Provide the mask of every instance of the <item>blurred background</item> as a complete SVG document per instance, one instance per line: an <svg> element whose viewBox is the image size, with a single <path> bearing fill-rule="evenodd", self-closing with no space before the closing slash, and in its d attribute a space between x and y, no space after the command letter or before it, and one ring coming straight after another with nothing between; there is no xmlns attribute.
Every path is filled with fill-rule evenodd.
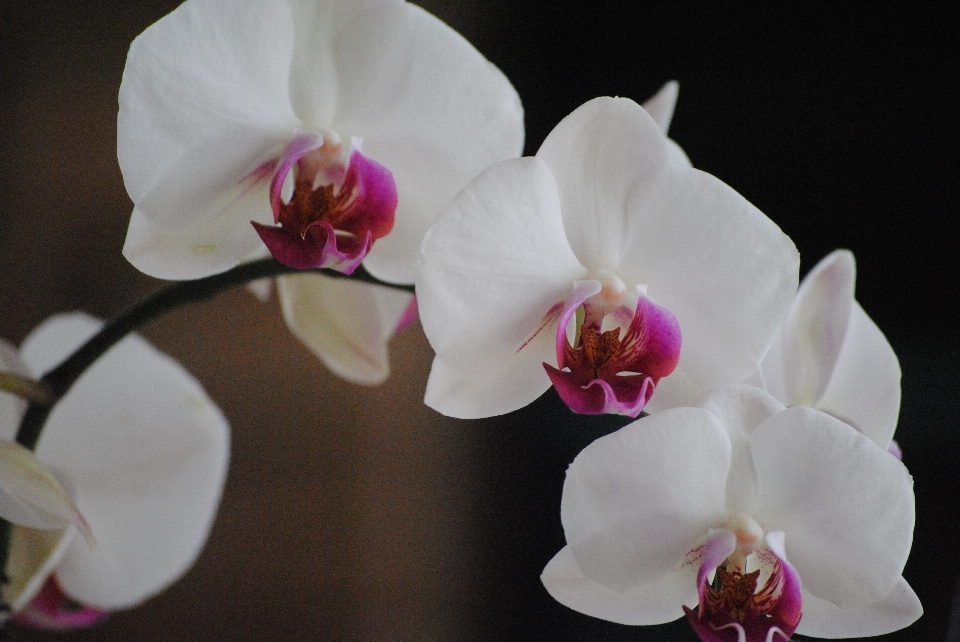
<svg viewBox="0 0 960 642"><path fill-rule="evenodd" d="M916 483L917 517L914 547L904 573L927 609L916 625L885 640L944 640L960 571L960 494L958 222L960 199L959 6L884 3L864 12L789 2L744 9L730 4L603 2L431 1L420 3L462 33L513 81L525 105L528 155L562 117L595 95L622 95L642 102L670 78L682 84L671 132L695 164L733 186L783 228L800 248L803 273L837 246L854 250L858 264L857 297L899 354L903 373L903 402L897 438ZM393 340L393 377L379 388L361 388L336 379L286 332L275 301L262 303L240 288L209 302L171 314L143 330L148 339L181 361L204 385L233 425L233 458L224 499L208 545L195 568L165 594L92 630L55 637L65 640L681 640L695 639L684 622L653 629L621 627L579 615L551 601L537 579L544 565L563 544L558 505L564 470L586 440L564 426L565 413L549 393L531 407L507 417L475 422L444 419L420 403L432 355L418 324ZM135 35L178 5L175 0L107 1L91 3L3 0L0 13L0 334L15 343L55 311L80 309L106 317L161 284L130 267L120 255L130 208L116 161L116 98L127 48ZM17 640L42 640L52 635L20 631Z"/></svg>

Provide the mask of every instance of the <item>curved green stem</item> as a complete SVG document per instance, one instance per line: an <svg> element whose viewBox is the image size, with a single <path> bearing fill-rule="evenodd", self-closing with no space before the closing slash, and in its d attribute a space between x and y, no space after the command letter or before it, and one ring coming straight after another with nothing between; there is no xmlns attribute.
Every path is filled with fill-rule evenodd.
<svg viewBox="0 0 960 642"><path fill-rule="evenodd" d="M27 448L35 448L44 424L57 402L95 361L126 335L170 310L188 304L206 300L227 289L259 279L297 273L314 272L337 278L345 278L381 286L413 292L414 286L392 284L377 280L360 265L350 276L329 269L299 270L282 265L271 257L242 264L226 272L195 280L176 282L166 286L135 303L106 323L102 329L59 365L44 375L39 382L53 397L47 401L31 400L17 432L16 441Z"/></svg>

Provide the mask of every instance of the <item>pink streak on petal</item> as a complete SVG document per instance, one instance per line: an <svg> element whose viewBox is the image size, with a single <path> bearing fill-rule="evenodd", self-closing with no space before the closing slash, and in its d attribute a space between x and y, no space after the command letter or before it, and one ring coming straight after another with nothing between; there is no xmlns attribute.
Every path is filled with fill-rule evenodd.
<svg viewBox="0 0 960 642"><path fill-rule="evenodd" d="M651 377L643 375L617 376L610 382L600 379L594 379L585 385L580 384L576 375L572 372L559 370L543 362L545 369L562 400L575 412L582 414L618 414L631 417L638 416L654 393L655 383Z"/></svg>
<svg viewBox="0 0 960 642"><path fill-rule="evenodd" d="M287 176L297 162L306 154L323 146L324 140L321 134L314 132L297 131L293 138L276 164L276 169L270 184L270 201L274 216L274 222L278 224L282 203L282 188Z"/></svg>
<svg viewBox="0 0 960 642"><path fill-rule="evenodd" d="M419 319L418 308L418 302L416 296L414 296L396 324L394 332L397 333L407 328Z"/></svg>
<svg viewBox="0 0 960 642"><path fill-rule="evenodd" d="M103 622L111 612L78 604L65 595L54 576L49 576L38 594L23 608L13 615L13 621L20 625L35 628L57 631L67 631L75 628L88 627Z"/></svg>

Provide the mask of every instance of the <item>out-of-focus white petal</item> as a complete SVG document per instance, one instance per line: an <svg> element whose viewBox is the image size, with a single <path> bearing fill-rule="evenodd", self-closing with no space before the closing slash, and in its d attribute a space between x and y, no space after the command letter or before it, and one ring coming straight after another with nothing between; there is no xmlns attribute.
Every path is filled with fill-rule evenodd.
<svg viewBox="0 0 960 642"><path fill-rule="evenodd" d="M787 532L787 551L807 590L843 608L857 607L880 600L890 593L900 576L912 542L914 519L914 500L911 477L899 461L857 431L829 415L804 406L796 406L776 414L755 429L752 442L753 457L760 482L760 506L754 516L767 529Z"/></svg>
<svg viewBox="0 0 960 642"><path fill-rule="evenodd" d="M389 374L387 343L404 311L409 305L413 295L409 293L311 273L282 276L277 279L278 292L285 320L291 331L318 356L329 369L342 378L365 385L375 385L385 380Z"/></svg>
<svg viewBox="0 0 960 642"><path fill-rule="evenodd" d="M176 579L193 563L207 536L221 494L228 458L228 429L225 419L196 381L181 366L137 336L131 334L95 363L78 381L52 412L36 449L37 456L76 488L75 501L99 539L96 551L75 540L56 573L65 592L82 603L108 609L128 607L150 597ZM99 323L81 314L52 317L32 332L20 352L35 373L48 368L98 329Z"/></svg>
<svg viewBox="0 0 960 642"><path fill-rule="evenodd" d="M852 254L845 250L837 250L820 262L804 279L793 302L784 330L785 363L788 398L782 400L788 405L800 404L814 407L828 385L847 333L854 298L855 266Z"/></svg>
<svg viewBox="0 0 960 642"><path fill-rule="evenodd" d="M66 492L47 467L36 456L34 452L13 441L0 440L0 517L16 524L39 529L61 529L72 523L82 532L92 547L95 541L87 523Z"/></svg>
<svg viewBox="0 0 960 642"><path fill-rule="evenodd" d="M160 225L182 226L211 213L213 202L266 160L274 146L286 144L297 122L290 105L287 87L293 43L293 26L287 6L281 2L190 0L143 32L131 45L120 90L118 124L118 155L128 193L135 204Z"/></svg>
<svg viewBox="0 0 960 642"><path fill-rule="evenodd" d="M579 454L567 471L561 506L561 517L567 542L579 567L588 578L621 593L637 585L653 582L674 569L724 515L724 487L730 463L730 442L719 420L712 413L696 408L678 408L648 416L612 434L596 440Z"/></svg>
<svg viewBox="0 0 960 642"><path fill-rule="evenodd" d="M504 366L543 323L545 315L568 295L574 281L585 276L586 270L578 263L567 242L560 214L555 183L547 167L534 157L501 162L487 169L446 207L443 214L426 236L422 245L417 292L421 321L433 349L445 363L467 377L483 381Z"/></svg>
<svg viewBox="0 0 960 642"><path fill-rule="evenodd" d="M55 530L37 530L14 525L11 532L10 548L5 571L10 583L3 588L3 597L13 613L23 607L39 592L47 578L61 562L74 538L76 531L70 528Z"/></svg>
<svg viewBox="0 0 960 642"><path fill-rule="evenodd" d="M881 600L853 608L841 609L827 600L818 597L805 590L803 592L803 615L796 633L817 638L835 639L857 637L866 637L882 635L905 628L918 619L923 613L922 605L909 584L901 576L891 593Z"/></svg>
<svg viewBox="0 0 960 642"><path fill-rule="evenodd" d="M643 107L651 116L657 124L663 134L667 135L674 112L678 96L679 88L679 82L671 80L664 84L658 92L652 97L643 103Z"/></svg>
<svg viewBox="0 0 960 642"><path fill-rule="evenodd" d="M503 74L456 32L419 7L401 2L368 2L356 7L353 20L343 25L334 44L335 64L339 74L339 95L332 127L363 138L364 153L389 168L395 177L399 200L393 232L376 243L364 264L372 274L387 281L412 283L415 279L417 250L425 233L445 203L486 167L496 162L521 155L523 144L523 112L517 93Z"/></svg>
<svg viewBox="0 0 960 642"><path fill-rule="evenodd" d="M675 314L684 338L679 365L691 380L708 387L719 387L744 379L757 368L783 322L798 286L799 255L793 243L776 225L730 187L710 175L691 168L671 166L631 191L624 208L632 225L624 229L623 256L628 258L615 272L626 282L647 283L649 296Z"/></svg>
<svg viewBox="0 0 960 642"><path fill-rule="evenodd" d="M857 302L853 301L844 343L833 369L832 376L817 404L817 408L848 422L884 449L889 445L895 430L899 413L901 394L901 372L897 357L886 338Z"/></svg>
<svg viewBox="0 0 960 642"><path fill-rule="evenodd" d="M652 625L673 621L683 615L679 605L695 605L698 601L696 578L698 569L697 564L682 564L648 583L631 587L622 592L615 591L586 577L577 565L571 549L567 545L546 566L540 579L552 597L561 603L581 613L613 622L630 625Z"/></svg>
<svg viewBox="0 0 960 642"><path fill-rule="evenodd" d="M667 166L667 150L664 136L648 113L633 101L620 98L597 98L584 104L562 120L546 138L536 157L548 166L556 181L566 234L577 258L590 269L615 269L628 256L623 252L632 232L646 234L646 230L636 230L645 222L628 209L631 195L638 190L648 189L651 182ZM648 281L633 281L630 286Z"/></svg>
<svg viewBox="0 0 960 642"><path fill-rule="evenodd" d="M732 513L751 514L756 508L760 490L751 450L751 438L756 427L771 416L784 409L783 404L762 390L747 385L735 385L710 393L697 404L715 415L726 429L731 442L731 462L726 484L726 507Z"/></svg>
<svg viewBox="0 0 960 642"><path fill-rule="evenodd" d="M14 440L21 417L27 406L27 402L19 396L6 392L0 391L0 439ZM22 376L30 377L31 373L21 359L16 347L0 338L0 372L7 372Z"/></svg>

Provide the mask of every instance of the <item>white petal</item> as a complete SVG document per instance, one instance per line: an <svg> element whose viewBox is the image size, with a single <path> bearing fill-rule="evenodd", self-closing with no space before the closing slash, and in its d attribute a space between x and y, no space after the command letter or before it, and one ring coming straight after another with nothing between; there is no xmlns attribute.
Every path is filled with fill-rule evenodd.
<svg viewBox="0 0 960 642"><path fill-rule="evenodd" d="M27 406L27 402L19 396L9 393L0 391L0 439L14 440L21 417ZM21 359L18 350L11 344L0 338L0 372L7 372L22 376L30 377L31 373Z"/></svg>
<svg viewBox="0 0 960 642"><path fill-rule="evenodd" d="M619 98L597 98L584 104L561 121L547 137L536 156L549 167L556 180L564 224L569 242L578 259L590 269L616 268L624 258L623 245L632 227L643 222L635 220L627 206L631 193L649 182L667 166L667 149L664 136L648 113L631 100ZM634 280L629 286L647 282Z"/></svg>
<svg viewBox="0 0 960 642"><path fill-rule="evenodd" d="M731 443L731 463L726 485L726 506L730 512L750 514L756 509L759 492L759 485L751 451L751 438L756 427L771 416L784 409L783 404L762 390L750 386L736 385L715 391L709 394L697 404L715 415L725 428Z"/></svg>
<svg viewBox="0 0 960 642"><path fill-rule="evenodd" d="M137 336L130 335L94 364L78 381L52 412L36 449L38 457L73 484L76 502L99 539L93 552L82 542L74 542L56 573L63 588L72 597L83 603L109 609L127 607L148 598L176 579L193 563L205 540L220 498L228 457L228 429L225 419L196 381L181 366ZM81 340L96 331L100 324L86 316L75 314L51 318L31 333L21 352L35 371L60 358Z"/></svg>
<svg viewBox="0 0 960 642"><path fill-rule="evenodd" d="M625 206L632 224L625 232L623 262L615 271L627 283L647 283L649 296L673 312L680 325L684 342L679 365L693 381L712 388L743 380L757 368L781 326L795 294L798 280L799 256L793 243L776 225L731 188L710 175L691 168L671 166L633 189Z"/></svg>
<svg viewBox="0 0 960 642"><path fill-rule="evenodd" d="M901 577L889 595L878 601L850 609L842 609L824 599L817 597L806 590L803 591L803 615L796 633L808 636L831 639L878 636L905 628L918 619L923 613L922 605L909 584Z"/></svg>
<svg viewBox="0 0 960 642"><path fill-rule="evenodd" d="M651 582L674 569L724 515L724 486L730 463L730 443L720 422L709 412L695 408L678 408L648 416L612 434L596 440L580 453L568 469L563 491L561 517L567 542L579 567L587 577L611 589L622 592L634 586Z"/></svg>
<svg viewBox="0 0 960 642"><path fill-rule="evenodd" d="M270 157L272 148L287 143L297 121L290 106L287 86L293 39L292 22L286 4L245 0L224 3L217 0L190 0L143 32L131 45L120 91L118 125L118 155L128 193L136 205L159 224L181 226L213 213L212 202Z"/></svg>
<svg viewBox="0 0 960 642"><path fill-rule="evenodd" d="M696 580L698 568L696 564L683 564L648 583L632 587L622 592L615 591L586 577L577 565L571 549L567 545L546 566L540 579L552 597L561 603L581 613L613 622L630 625L650 625L666 623L683 616L682 605L693 606L698 603L698 596Z"/></svg>
<svg viewBox="0 0 960 642"><path fill-rule="evenodd" d="M485 381L509 361L540 326L555 304L565 301L574 281L586 274L568 246L560 216L555 183L546 166L533 157L502 162L487 169L451 202L423 241L417 291L423 329L438 356L464 377Z"/></svg>
<svg viewBox="0 0 960 642"><path fill-rule="evenodd" d="M389 376L389 366L387 344L400 318L412 299L409 293L316 274L297 274L278 278L278 292L285 321L293 333L316 354L331 371L343 378L356 383L374 385L382 382Z"/></svg>
<svg viewBox="0 0 960 642"><path fill-rule="evenodd" d="M545 361L555 363L555 325L552 329L542 331L519 352L507 360L502 367L482 379L472 379L447 365L439 356L434 359L427 384L424 403L444 415L464 419L475 419L505 414L526 406L533 402L552 385L542 365Z"/></svg>
<svg viewBox="0 0 960 642"><path fill-rule="evenodd" d="M62 561L77 532L73 529L47 530L38 530L16 526L12 528L9 555L5 571L10 581L9 585L4 588L3 597L14 613L25 605L39 592L47 578Z"/></svg>
<svg viewBox="0 0 960 642"><path fill-rule="evenodd" d="M199 278L231 269L258 251L264 245L249 221L255 220L264 224L272 224L272 215L269 208L267 194L268 182L264 183L233 202L216 216L199 217L185 228L175 228L159 225L146 216L140 208L134 207L123 249L123 256L141 272L157 278L177 280Z"/></svg>
<svg viewBox="0 0 960 642"><path fill-rule="evenodd" d="M34 452L13 441L0 440L0 517L15 524L41 529L61 529L72 523L83 533L90 545L94 546L94 538L87 523L64 489L46 466L38 460Z"/></svg>
<svg viewBox="0 0 960 642"><path fill-rule="evenodd" d="M399 201L393 232L376 243L364 265L376 276L389 281L412 283L415 277L417 253L423 236L444 205L486 167L499 161L519 156L523 146L523 112L517 93L503 74L451 28L418 7L402 2L366 3L355 19L339 30L334 53L340 84L334 127L363 138L364 153L386 166L395 176Z"/></svg>
<svg viewBox="0 0 960 642"><path fill-rule="evenodd" d="M817 404L817 408L849 423L883 448L888 446L895 430L899 413L901 393L901 372L896 355L883 334L858 303L854 300L844 343L834 367L831 379Z"/></svg>
<svg viewBox="0 0 960 642"><path fill-rule="evenodd" d="M679 82L671 80L664 84L658 92L652 97L642 104L643 107L652 117L664 135L668 133L669 128L674 112L678 96L679 88Z"/></svg>
<svg viewBox="0 0 960 642"><path fill-rule="evenodd" d="M911 547L914 522L914 499L911 478L902 463L855 430L831 416L804 406L795 406L773 416L755 429L752 444L754 461L760 481L760 507L754 515L766 530L783 530L787 535L787 552L807 590L845 609L881 600L895 587Z"/></svg>
<svg viewBox="0 0 960 642"><path fill-rule="evenodd" d="M787 406L800 404L814 407L830 381L837 359L843 345L850 319L854 296L855 266L852 254L845 250L837 250L826 257L804 278L790 311L784 331L785 369L788 399L781 399Z"/></svg>

